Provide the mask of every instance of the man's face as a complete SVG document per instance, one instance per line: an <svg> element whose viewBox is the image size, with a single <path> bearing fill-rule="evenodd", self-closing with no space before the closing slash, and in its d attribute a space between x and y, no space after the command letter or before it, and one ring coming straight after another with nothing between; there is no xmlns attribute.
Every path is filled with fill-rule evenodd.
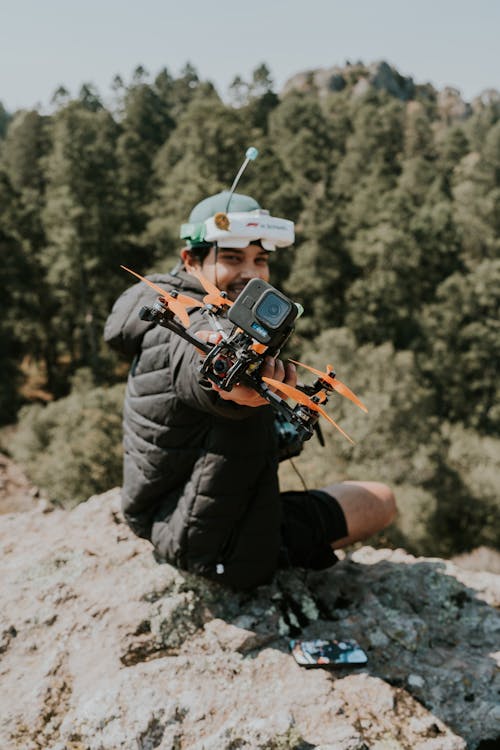
<svg viewBox="0 0 500 750"><path fill-rule="evenodd" d="M258 245L250 245L241 249L219 248L217 254L217 262L215 262L215 249L211 248L210 252L201 265L196 261L190 263L200 269L205 277L223 291L227 292L229 299L234 302L249 280L259 278L267 282L269 281L269 252L263 249Z"/></svg>

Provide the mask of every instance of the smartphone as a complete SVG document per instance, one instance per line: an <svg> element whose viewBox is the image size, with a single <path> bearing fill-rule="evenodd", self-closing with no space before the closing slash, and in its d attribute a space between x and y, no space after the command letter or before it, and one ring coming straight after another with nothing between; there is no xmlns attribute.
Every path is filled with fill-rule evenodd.
<svg viewBox="0 0 500 750"><path fill-rule="evenodd" d="M299 665L306 667L344 666L346 665L359 666L367 663L368 659L367 655L355 640L351 639L341 640L329 640L318 639L310 641L292 640L289 643L292 654Z"/></svg>

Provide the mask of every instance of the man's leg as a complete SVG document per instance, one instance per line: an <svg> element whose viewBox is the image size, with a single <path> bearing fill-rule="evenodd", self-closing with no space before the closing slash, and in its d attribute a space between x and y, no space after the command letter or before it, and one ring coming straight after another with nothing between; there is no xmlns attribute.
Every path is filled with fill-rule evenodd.
<svg viewBox="0 0 500 750"><path fill-rule="evenodd" d="M397 511L395 499L391 490L387 485L376 482L347 481L323 487L322 491L328 493L336 499L344 512L348 533L346 537L334 541L331 545L333 549L339 549L355 542L363 540L389 525L395 518Z"/></svg>

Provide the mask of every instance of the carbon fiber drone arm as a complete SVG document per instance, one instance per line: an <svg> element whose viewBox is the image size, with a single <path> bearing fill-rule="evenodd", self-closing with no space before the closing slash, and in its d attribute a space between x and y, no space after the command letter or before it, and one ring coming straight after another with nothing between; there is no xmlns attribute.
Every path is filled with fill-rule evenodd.
<svg viewBox="0 0 500 750"><path fill-rule="evenodd" d="M139 313L139 317L143 320L154 322L156 324L169 329L202 351L207 354L212 350L212 346L202 341L192 334L185 328L174 320L174 313L167 307L158 302L152 307L146 306L142 307Z"/></svg>

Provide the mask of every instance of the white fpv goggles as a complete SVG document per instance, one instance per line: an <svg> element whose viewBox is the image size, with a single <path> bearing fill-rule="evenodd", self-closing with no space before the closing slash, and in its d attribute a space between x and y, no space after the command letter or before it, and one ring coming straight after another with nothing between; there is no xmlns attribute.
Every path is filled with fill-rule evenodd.
<svg viewBox="0 0 500 750"><path fill-rule="evenodd" d="M286 247L292 245L294 241L294 222L284 219L271 216L268 211L259 208L250 211L238 212L219 212L200 223L188 223L181 225L180 237L188 242L191 247L215 243L222 248L243 248L258 240L266 251L273 251L278 247Z"/></svg>

